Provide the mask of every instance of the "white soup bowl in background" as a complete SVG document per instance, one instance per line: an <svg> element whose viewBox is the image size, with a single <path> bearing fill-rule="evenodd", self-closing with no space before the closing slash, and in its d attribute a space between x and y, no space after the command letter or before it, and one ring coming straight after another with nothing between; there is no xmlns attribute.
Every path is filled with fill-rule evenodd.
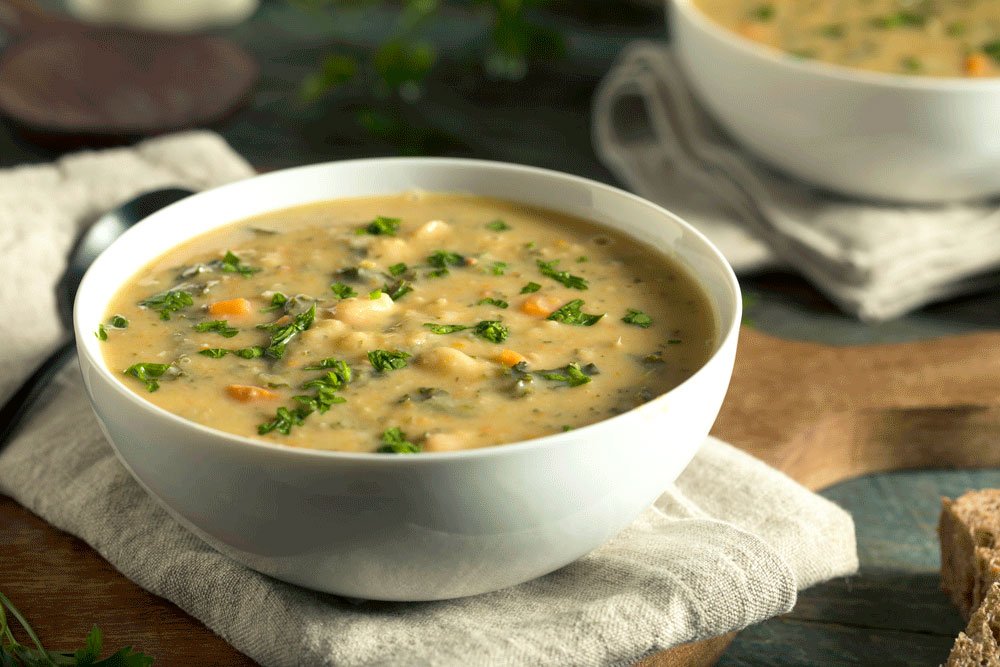
<svg viewBox="0 0 1000 667"><path fill-rule="evenodd" d="M935 203L979 199L1000 194L1000 78L939 78L874 72L798 58L732 33L702 13L690 0L668 0L672 46L682 69L699 100L732 136L764 161L800 179L846 195L907 203Z"/></svg>
<svg viewBox="0 0 1000 667"><path fill-rule="evenodd" d="M201 193L167 207L133 227L98 258L83 279L75 305L74 325L85 385L101 427L125 468L174 518L217 550L262 573L316 590L361 598L391 600L445 599L500 589L546 574L586 554L622 530L666 488L688 464L714 422L731 378L741 312L739 286L725 259L701 234L667 211L626 192L588 180L541 169L484 161L428 158L359 160L321 164L271 173ZM113 294L142 267L170 248L209 230L276 209L335 198L391 194L414 189L466 193L510 199L579 216L619 230L677 260L690 271L707 294L719 325L713 355L699 371L677 388L629 412L587 427L525 442L459 452L412 455L361 454L293 448L234 435L180 418L146 401L123 384L122 369L107 368L93 330L102 322Z"/></svg>

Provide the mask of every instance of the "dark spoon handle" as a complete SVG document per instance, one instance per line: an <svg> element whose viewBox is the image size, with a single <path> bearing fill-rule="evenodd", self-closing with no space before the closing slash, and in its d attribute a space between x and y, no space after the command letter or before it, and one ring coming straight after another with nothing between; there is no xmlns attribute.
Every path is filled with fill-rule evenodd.
<svg viewBox="0 0 1000 667"><path fill-rule="evenodd" d="M51 354L19 388L16 392L0 409L0 450L6 444L10 436L15 432L38 399L51 384L57 374L69 360L73 357L75 349L75 340L70 336Z"/></svg>

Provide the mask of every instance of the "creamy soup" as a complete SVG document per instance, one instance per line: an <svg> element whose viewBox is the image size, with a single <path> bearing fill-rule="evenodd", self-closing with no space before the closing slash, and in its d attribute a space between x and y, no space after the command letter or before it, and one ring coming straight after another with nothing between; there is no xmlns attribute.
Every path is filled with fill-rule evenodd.
<svg viewBox="0 0 1000 667"><path fill-rule="evenodd" d="M709 358L716 338L715 318L703 292L679 264L619 233L574 218L509 202L459 195L408 193L403 195L331 201L274 212L215 230L173 249L140 271L116 294L98 332L108 366L136 393L174 414L229 432L298 447L366 452L407 453L453 450L521 441L590 424L634 408L682 383Z"/></svg>
<svg viewBox="0 0 1000 667"><path fill-rule="evenodd" d="M796 56L875 71L945 77L1000 77L1000 0L768 0L693 0L703 12L725 27L746 37Z"/></svg>

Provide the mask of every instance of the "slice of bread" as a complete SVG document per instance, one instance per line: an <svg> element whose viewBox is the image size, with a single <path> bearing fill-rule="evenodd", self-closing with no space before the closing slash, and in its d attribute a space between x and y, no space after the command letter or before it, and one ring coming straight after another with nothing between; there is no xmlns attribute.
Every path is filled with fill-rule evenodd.
<svg viewBox="0 0 1000 667"><path fill-rule="evenodd" d="M941 547L941 586L961 612L963 618L968 619L985 598L993 583L1000 580L1000 488L966 492L954 501L944 498L938 529Z"/></svg>
<svg viewBox="0 0 1000 667"><path fill-rule="evenodd" d="M973 614L966 630L958 635L947 661L944 667L1000 667L1000 583L994 583L988 590L983 602Z"/></svg>

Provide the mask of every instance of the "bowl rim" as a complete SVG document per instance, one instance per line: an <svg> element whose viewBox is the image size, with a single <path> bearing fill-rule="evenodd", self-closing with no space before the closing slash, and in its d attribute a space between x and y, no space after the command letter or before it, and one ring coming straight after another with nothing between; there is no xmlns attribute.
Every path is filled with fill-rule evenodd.
<svg viewBox="0 0 1000 667"><path fill-rule="evenodd" d="M1000 92L1000 76L979 78L967 77L935 77L918 74L899 74L862 69L813 59L795 58L785 51L753 41L727 29L715 21L694 4L694 0L665 0L666 4L673 9L673 16L681 16L693 25L718 41L723 42L747 55L776 66L782 66L801 73L844 82L898 90L913 90L935 92ZM676 46L676 35L672 34L670 43ZM673 34L676 27L671 23L670 29Z"/></svg>
<svg viewBox="0 0 1000 667"><path fill-rule="evenodd" d="M211 438L219 445L244 447L248 446L280 456L362 462L382 461L387 465L430 463L457 459L502 456L559 445L565 441L575 439L585 430L605 427L663 400L710 372L709 368L719 364L725 350L736 343L742 318L742 293L734 271L719 249L701 232L672 212L650 201L622 189L595 180L550 169L499 161L467 158L427 157L384 157L338 160L308 164L261 174L198 192L159 210L138 223L113 242L112 246L135 230L158 222L174 208L206 194L244 187L247 181L265 180L299 171L370 164L419 165L435 164L468 169L500 169L542 178L561 179L630 200L671 221L699 241L721 270L735 302L728 330L722 331L720 321L715 350L697 371L676 387L626 412L572 430L531 439L469 449L431 453L420 456L389 456L374 452L349 452L296 447L232 433L179 416L145 399L127 387L107 365L99 353L95 357L82 322L83 315L79 306L85 294L97 289L92 269L102 260L100 255L91 265L81 281L74 304L73 319L79 362L83 366L83 359L103 377L115 391L137 410L146 411ZM186 236L155 256L161 255L210 229ZM119 281L109 293L115 294L134 273L130 273ZM558 204L549 208L559 212ZM258 214L280 209L261 210ZM718 313L720 320L725 317L725 313Z"/></svg>

